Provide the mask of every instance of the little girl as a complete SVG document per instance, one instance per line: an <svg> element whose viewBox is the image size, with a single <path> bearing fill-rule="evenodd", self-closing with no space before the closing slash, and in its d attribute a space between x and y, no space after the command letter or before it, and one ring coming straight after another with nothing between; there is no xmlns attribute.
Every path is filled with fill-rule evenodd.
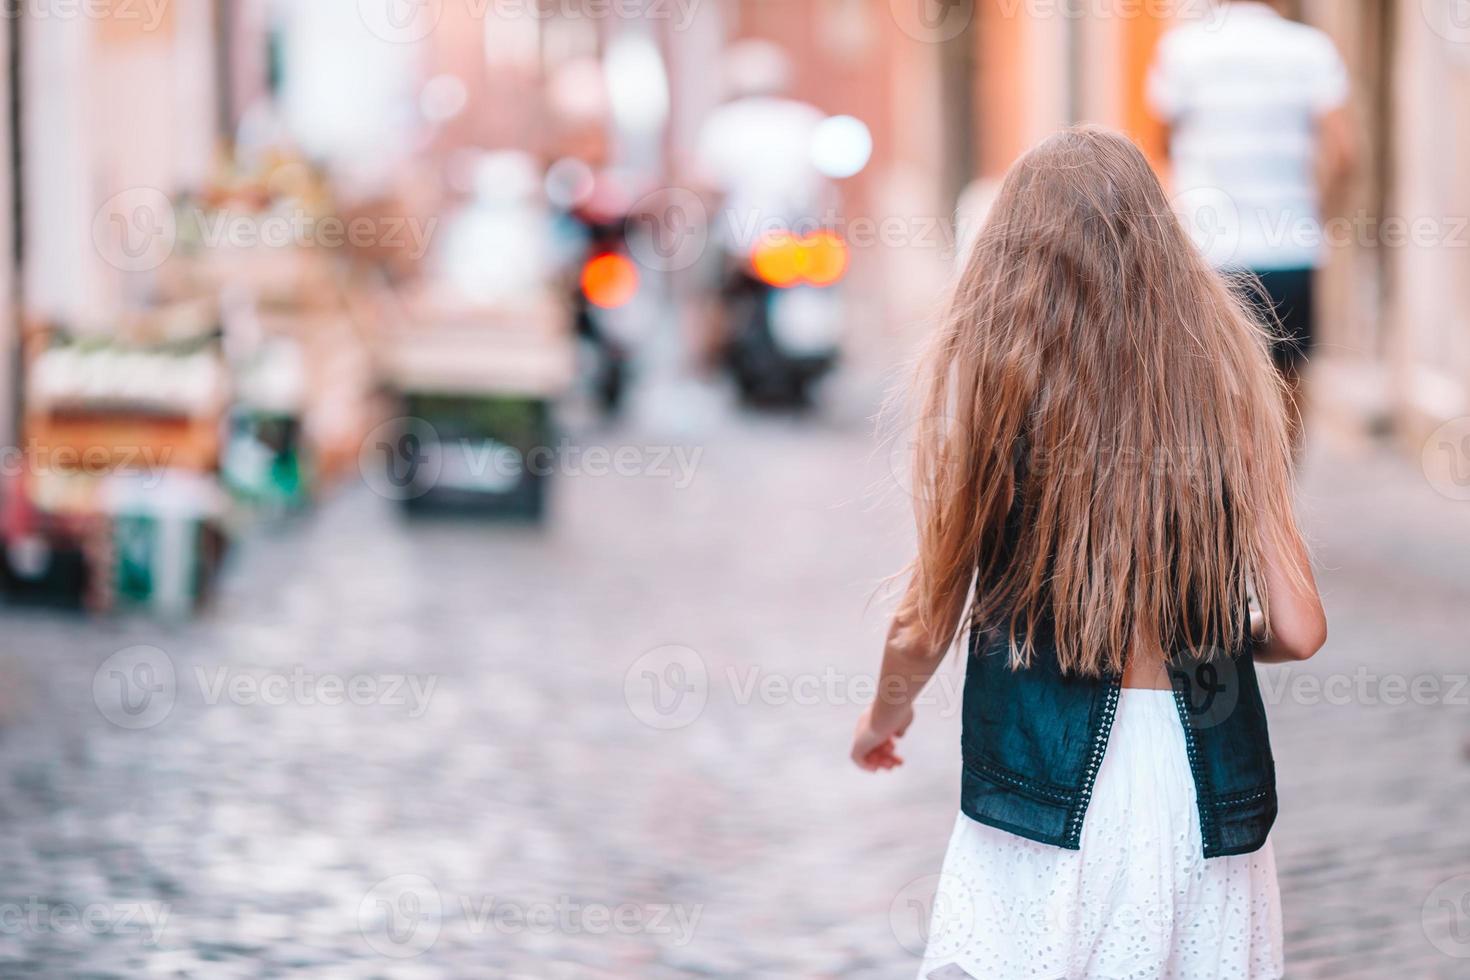
<svg viewBox="0 0 1470 980"><path fill-rule="evenodd" d="M922 366L914 481L919 547L911 582L887 636L878 698L858 722L851 758L869 772L899 766L895 745L913 720L912 703L960 632L969 631L963 710L961 811L946 854L922 978L1259 980L1283 975L1281 918L1270 831L1277 809L1273 759L1254 665L1310 658L1325 642L1326 623L1293 513L1289 433L1265 327L1193 247L1143 155L1126 137L1083 127L1053 136L1014 164L966 264L948 314Z"/></svg>

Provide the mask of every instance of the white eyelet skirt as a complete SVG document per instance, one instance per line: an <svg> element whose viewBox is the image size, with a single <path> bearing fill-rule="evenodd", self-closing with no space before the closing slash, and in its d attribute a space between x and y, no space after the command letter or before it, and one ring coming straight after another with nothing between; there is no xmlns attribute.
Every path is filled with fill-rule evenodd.
<svg viewBox="0 0 1470 980"><path fill-rule="evenodd" d="M1085 819L1078 852L1034 842L959 816L949 845L930 924L920 978L995 980L1275 980L1283 976L1282 928L1275 860L1270 842L1255 853L1204 860L1194 786L1179 717L1170 691L1124 689Z"/></svg>

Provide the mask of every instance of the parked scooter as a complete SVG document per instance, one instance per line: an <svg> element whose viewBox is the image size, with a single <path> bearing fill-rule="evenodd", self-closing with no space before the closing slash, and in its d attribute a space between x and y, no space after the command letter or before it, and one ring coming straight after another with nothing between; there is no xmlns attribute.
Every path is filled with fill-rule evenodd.
<svg viewBox="0 0 1470 980"><path fill-rule="evenodd" d="M840 236L829 229L803 234L785 231L763 235L745 257L733 262L722 292L726 329L725 360L745 404L764 407L803 407L810 404L813 387L836 366L844 314L840 284L848 270L849 248Z"/></svg>
<svg viewBox="0 0 1470 980"><path fill-rule="evenodd" d="M598 407L607 417L616 417L622 410L630 378L630 351L636 336L632 306L640 285L639 269L629 254L627 239L628 217L623 208L610 206L612 194L598 194L567 212L580 231L583 244L571 287L571 300L576 332L592 359L591 386Z"/></svg>

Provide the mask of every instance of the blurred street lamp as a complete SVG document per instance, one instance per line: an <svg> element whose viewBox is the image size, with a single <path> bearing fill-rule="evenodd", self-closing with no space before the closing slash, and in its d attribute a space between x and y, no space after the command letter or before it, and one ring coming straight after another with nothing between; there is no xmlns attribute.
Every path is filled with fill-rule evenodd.
<svg viewBox="0 0 1470 980"><path fill-rule="evenodd" d="M870 160L873 148L873 141L869 128L860 120L850 115L839 115L827 118L817 125L812 135L811 160L816 169L826 177L839 179L851 177L862 171Z"/></svg>
<svg viewBox="0 0 1470 980"><path fill-rule="evenodd" d="M646 138L657 135L666 123L669 111L668 81L662 58L654 41L646 34L629 32L618 35L608 45L604 64L611 113L616 126L627 135Z"/></svg>

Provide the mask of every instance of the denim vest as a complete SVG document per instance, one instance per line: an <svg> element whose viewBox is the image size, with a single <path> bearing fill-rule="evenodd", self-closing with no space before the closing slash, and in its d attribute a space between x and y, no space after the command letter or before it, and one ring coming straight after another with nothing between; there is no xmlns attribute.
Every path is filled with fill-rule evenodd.
<svg viewBox="0 0 1470 980"><path fill-rule="evenodd" d="M1030 667L1012 670L1006 636L977 629L971 632L963 702L963 766L961 810L972 819L1032 840L1074 850L1079 848L1083 822L1119 702L1120 677L1089 678L1061 674L1053 644L1038 641ZM1168 665L1197 796L1204 858L1249 853L1262 847L1277 813L1274 765L1252 651L1247 643L1237 654L1199 661L1177 653Z"/></svg>

